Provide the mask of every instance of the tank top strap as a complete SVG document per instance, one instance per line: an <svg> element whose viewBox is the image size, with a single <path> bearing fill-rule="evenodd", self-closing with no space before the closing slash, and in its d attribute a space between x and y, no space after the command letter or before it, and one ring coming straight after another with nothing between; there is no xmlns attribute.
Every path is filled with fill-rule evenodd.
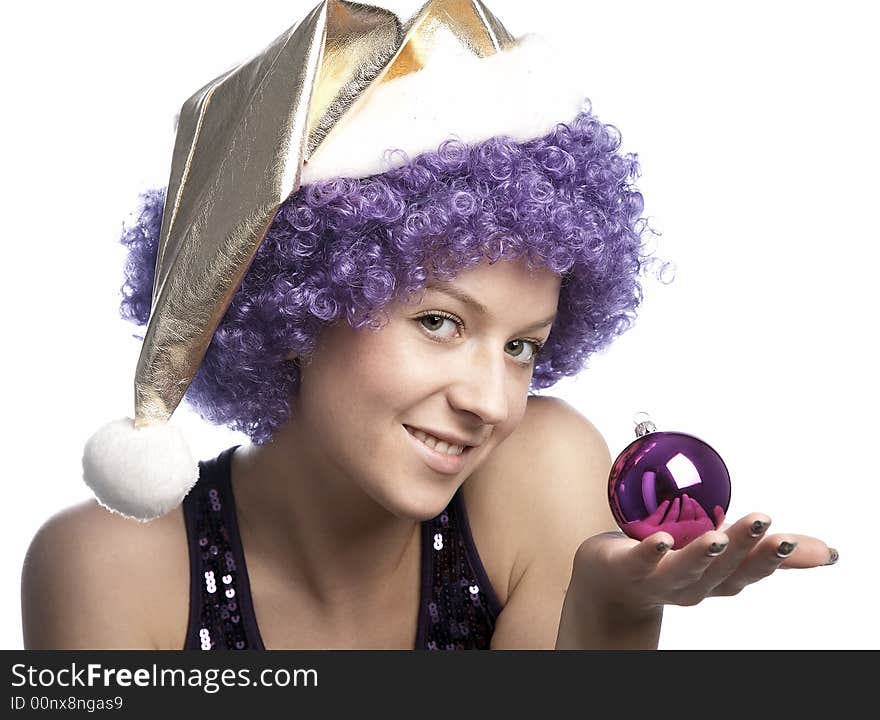
<svg viewBox="0 0 880 720"><path fill-rule="evenodd" d="M232 446L213 459L199 462L199 479L182 503L188 542L190 565L190 604L185 649L218 650L264 649L255 618L239 532L231 483L230 465L232 455L238 446Z"/></svg>
<svg viewBox="0 0 880 720"><path fill-rule="evenodd" d="M423 541L423 567L422 586L423 606L420 612L419 630L416 648L431 650L489 649L497 618L502 608L483 565L473 539L462 491L460 486L445 510L438 516L422 523Z"/></svg>

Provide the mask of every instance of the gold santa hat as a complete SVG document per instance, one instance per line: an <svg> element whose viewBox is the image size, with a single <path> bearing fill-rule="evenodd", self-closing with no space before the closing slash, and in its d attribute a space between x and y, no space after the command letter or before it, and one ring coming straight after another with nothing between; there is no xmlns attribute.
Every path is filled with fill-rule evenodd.
<svg viewBox="0 0 880 720"><path fill-rule="evenodd" d="M582 107L583 95L573 69L538 36L513 37L480 0L431 0L406 22L387 9L339 0L324 0L297 24L283 33L259 54L206 84L185 102L180 113L161 228L150 316L136 370L134 416L106 424L87 441L83 457L84 479L102 505L115 512L144 521L159 517L178 505L198 479L198 468L179 429L169 421L196 373L217 328L281 204L301 186L332 177L365 177L392 169L406 159L387 150L400 148L409 158L436 148L450 136L472 144L501 134L522 142L545 135L558 123L572 119Z"/></svg>

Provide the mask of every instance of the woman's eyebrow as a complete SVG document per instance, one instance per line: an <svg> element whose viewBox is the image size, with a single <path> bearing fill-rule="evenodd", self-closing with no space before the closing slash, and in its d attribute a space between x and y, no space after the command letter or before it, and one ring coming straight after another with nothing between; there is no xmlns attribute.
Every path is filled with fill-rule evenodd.
<svg viewBox="0 0 880 720"><path fill-rule="evenodd" d="M443 293L456 299L475 310L482 315L489 315L488 309L482 304L474 298L462 290L451 285L443 283L432 283L426 286L426 289ZM525 332L536 330L551 324L555 320L556 312L546 319L525 327L522 331Z"/></svg>

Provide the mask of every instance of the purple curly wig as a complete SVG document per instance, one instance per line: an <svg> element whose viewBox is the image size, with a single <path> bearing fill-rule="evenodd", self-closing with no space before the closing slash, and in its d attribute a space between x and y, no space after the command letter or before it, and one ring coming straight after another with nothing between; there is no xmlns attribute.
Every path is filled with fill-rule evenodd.
<svg viewBox="0 0 880 720"><path fill-rule="evenodd" d="M204 419L246 433L256 445L264 443L290 418L290 396L298 391L299 368L286 357L293 351L307 358L323 326L345 318L353 328L378 327L377 315L389 302L423 290L429 279L448 280L485 259L525 259L530 267L543 266L562 276L557 319L545 346L536 359L530 390L545 388L584 369L587 359L631 327L643 293L638 279L647 265L641 237L647 228L641 195L631 182L639 176L637 154L619 155L620 134L586 109L567 124L559 124L545 137L521 143L500 136L472 146L451 140L393 170L363 179L329 179L302 187L281 205L184 398ZM148 322L165 190L146 191L136 223L125 228L121 242L128 248L121 316L142 326Z"/></svg>

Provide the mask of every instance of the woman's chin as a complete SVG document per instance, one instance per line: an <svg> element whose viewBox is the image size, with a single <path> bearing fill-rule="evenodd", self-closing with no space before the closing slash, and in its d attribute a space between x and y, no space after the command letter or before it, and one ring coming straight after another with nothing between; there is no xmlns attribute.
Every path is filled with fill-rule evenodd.
<svg viewBox="0 0 880 720"><path fill-rule="evenodd" d="M421 522L433 519L442 513L448 505L457 489L457 485L453 487L435 485L431 488L426 487L420 492L411 486L399 492L394 493L394 497L383 503L388 510L398 518Z"/></svg>

